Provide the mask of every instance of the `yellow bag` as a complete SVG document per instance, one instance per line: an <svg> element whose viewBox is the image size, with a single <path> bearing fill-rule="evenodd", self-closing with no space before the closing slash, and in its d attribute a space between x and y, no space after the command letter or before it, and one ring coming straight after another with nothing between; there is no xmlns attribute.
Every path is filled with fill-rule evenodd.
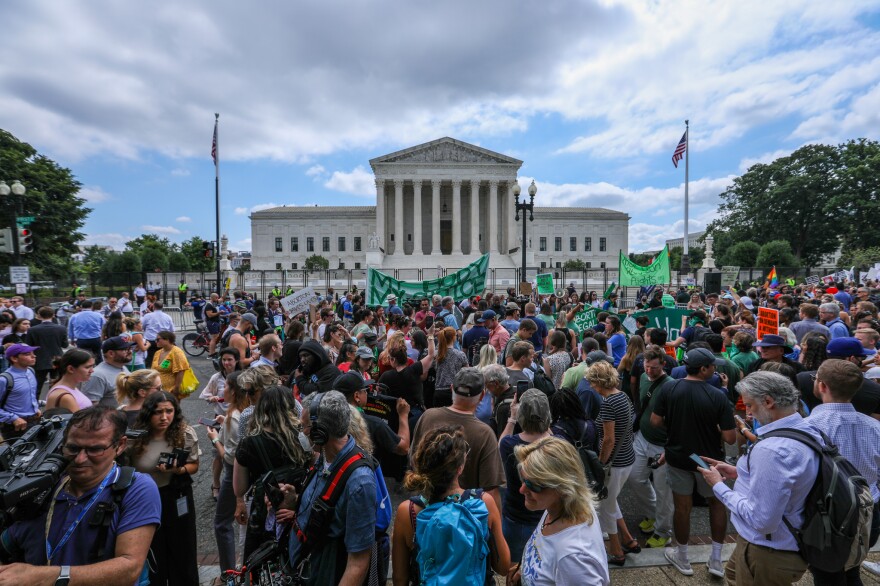
<svg viewBox="0 0 880 586"><path fill-rule="evenodd" d="M195 391L199 385L199 381L194 373L193 369L189 367L185 372L180 388L179 392L182 397L186 397Z"/></svg>

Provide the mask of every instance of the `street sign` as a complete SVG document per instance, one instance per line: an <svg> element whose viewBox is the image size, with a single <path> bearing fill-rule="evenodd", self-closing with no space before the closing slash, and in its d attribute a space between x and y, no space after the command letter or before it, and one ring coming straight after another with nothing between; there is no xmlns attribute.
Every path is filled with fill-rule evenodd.
<svg viewBox="0 0 880 586"><path fill-rule="evenodd" d="M23 283L27 284L30 280L29 267L25 266L10 266L10 282L13 284Z"/></svg>
<svg viewBox="0 0 880 586"><path fill-rule="evenodd" d="M21 216L16 219L18 225L23 227L28 226L35 221L35 216Z"/></svg>
<svg viewBox="0 0 880 586"><path fill-rule="evenodd" d="M18 295L22 295L27 294L27 283L17 283L16 286L16 294Z"/></svg>

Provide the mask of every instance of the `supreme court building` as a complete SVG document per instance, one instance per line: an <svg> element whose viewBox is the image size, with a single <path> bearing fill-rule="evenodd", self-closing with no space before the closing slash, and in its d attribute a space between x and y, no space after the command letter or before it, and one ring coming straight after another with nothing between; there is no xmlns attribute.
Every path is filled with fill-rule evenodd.
<svg viewBox="0 0 880 586"><path fill-rule="evenodd" d="M361 269L368 266L381 269L437 267L460 268L489 251L491 268L512 268L521 265L521 221L515 221L513 185L523 161L447 137L371 159L370 163L375 177L376 206L282 206L251 213L252 249L251 268L257 270L301 269L305 259L315 253L329 259L330 268ZM529 221L527 257L529 267L560 267L569 259L582 259L589 268L616 268L620 249L628 254L628 214L607 209L575 207L541 207L542 197L539 184L533 223ZM528 185L522 184L520 198L528 197Z"/></svg>

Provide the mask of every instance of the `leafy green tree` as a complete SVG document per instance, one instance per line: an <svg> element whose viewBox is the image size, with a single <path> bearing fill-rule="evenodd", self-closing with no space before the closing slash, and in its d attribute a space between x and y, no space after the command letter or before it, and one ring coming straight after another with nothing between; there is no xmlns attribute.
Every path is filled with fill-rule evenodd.
<svg viewBox="0 0 880 586"><path fill-rule="evenodd" d="M838 247L838 236L842 223L841 216L827 213L826 202L834 195L841 157L835 147L824 145L807 145L769 164L757 164L735 180L720 196L722 200L718 218L707 227L707 234L715 237L717 243L722 245L751 239L761 245L775 239L790 242L795 258L806 264L817 264L823 256L833 252ZM718 235L726 234L730 237L726 240Z"/></svg>
<svg viewBox="0 0 880 586"><path fill-rule="evenodd" d="M85 207L85 200L77 196L82 184L75 179L71 170L63 167L41 154L29 144L23 142L7 131L0 129L0 178L7 181L20 180L27 190L23 197L9 195L9 200L2 202L6 212L1 217L2 227L12 226L11 212L15 204L18 208L18 216L29 215L36 219L29 227L33 233L35 249L33 253L22 255L21 260L30 266L34 275L56 278L71 275L71 255L84 235L80 232L91 209ZM12 261L12 255L0 255L0 270L5 271Z"/></svg>
<svg viewBox="0 0 880 586"><path fill-rule="evenodd" d="M120 253L117 253L112 256L107 266L108 272L121 273L140 273L143 267L140 256L137 253L127 250Z"/></svg>
<svg viewBox="0 0 880 586"><path fill-rule="evenodd" d="M800 263L796 257L792 253L791 246L787 241L781 240L775 240L762 245L756 260L756 266L761 267L768 267L772 266L785 267L798 267Z"/></svg>
<svg viewBox="0 0 880 586"><path fill-rule="evenodd" d="M701 266L705 255L704 249L700 247L691 247L689 250L689 265L691 270L695 270ZM681 270L681 261L683 254L683 247L677 246L669 249L670 263L670 270ZM647 261L641 264L647 265Z"/></svg>
<svg viewBox="0 0 880 586"><path fill-rule="evenodd" d="M166 237L161 237L155 234L145 234L126 242L126 250L130 250L140 255L147 249L156 249L168 254L176 249L176 245L172 244Z"/></svg>
<svg viewBox="0 0 880 586"><path fill-rule="evenodd" d="M629 253L628 258L637 264L643 266L647 265L653 257L653 255L644 253Z"/></svg>
<svg viewBox="0 0 880 586"><path fill-rule="evenodd" d="M169 255L162 249L151 247L146 247L139 254L144 272L152 272L158 270L163 271L167 271L169 266Z"/></svg>
<svg viewBox="0 0 880 586"><path fill-rule="evenodd" d="M572 271L583 270L587 267L584 261L579 259L568 259L563 265L563 269Z"/></svg>
<svg viewBox="0 0 880 586"><path fill-rule="evenodd" d="M168 266L170 271L179 272L187 272L191 271L191 264L189 258L181 252L177 251L172 251L168 256Z"/></svg>
<svg viewBox="0 0 880 586"><path fill-rule="evenodd" d="M102 270L111 257L115 252L104 247L93 245L85 248L83 261L84 269L89 273L93 273Z"/></svg>
<svg viewBox="0 0 880 586"><path fill-rule="evenodd" d="M756 262L761 249L760 245L750 240L746 240L735 244L726 250L723 257L723 261L722 265L746 267L752 267L757 266Z"/></svg>
<svg viewBox="0 0 880 586"><path fill-rule="evenodd" d="M840 168L836 176L837 184L834 195L828 199L826 209L828 215L841 219L839 231L844 251L864 249L880 246L880 230L877 229L876 220L880 215L880 143L865 139L849 141L837 147L840 159Z"/></svg>
<svg viewBox="0 0 880 586"><path fill-rule="evenodd" d="M311 271L324 270L329 269L329 260L322 256L315 254L313 254L306 259L304 263L304 267L307 271Z"/></svg>
<svg viewBox="0 0 880 586"><path fill-rule="evenodd" d="M204 249L203 247L205 240L198 236L195 236L190 239L183 241L179 246L180 252L189 260L190 268L186 270L199 272L214 271L216 259L213 257L208 258L204 257Z"/></svg>
<svg viewBox="0 0 880 586"><path fill-rule="evenodd" d="M868 248L844 250L838 262L838 268L849 268L854 266L863 271L867 271L875 263L880 261L880 245Z"/></svg>

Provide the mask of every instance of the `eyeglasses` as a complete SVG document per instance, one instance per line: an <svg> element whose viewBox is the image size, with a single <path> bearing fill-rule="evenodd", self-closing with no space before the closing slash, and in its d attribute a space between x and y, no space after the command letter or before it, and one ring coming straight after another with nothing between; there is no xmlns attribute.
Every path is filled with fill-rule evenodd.
<svg viewBox="0 0 880 586"><path fill-rule="evenodd" d="M74 458L82 451L84 451L88 457L98 457L104 454L109 449L116 446L119 442L113 442L112 444L105 446L80 446L73 444L64 444L62 447L62 453L65 457Z"/></svg>
<svg viewBox="0 0 880 586"><path fill-rule="evenodd" d="M536 484L532 481L523 477L521 473L518 473L521 482L528 490L532 492L539 493L548 487L543 486Z"/></svg>

